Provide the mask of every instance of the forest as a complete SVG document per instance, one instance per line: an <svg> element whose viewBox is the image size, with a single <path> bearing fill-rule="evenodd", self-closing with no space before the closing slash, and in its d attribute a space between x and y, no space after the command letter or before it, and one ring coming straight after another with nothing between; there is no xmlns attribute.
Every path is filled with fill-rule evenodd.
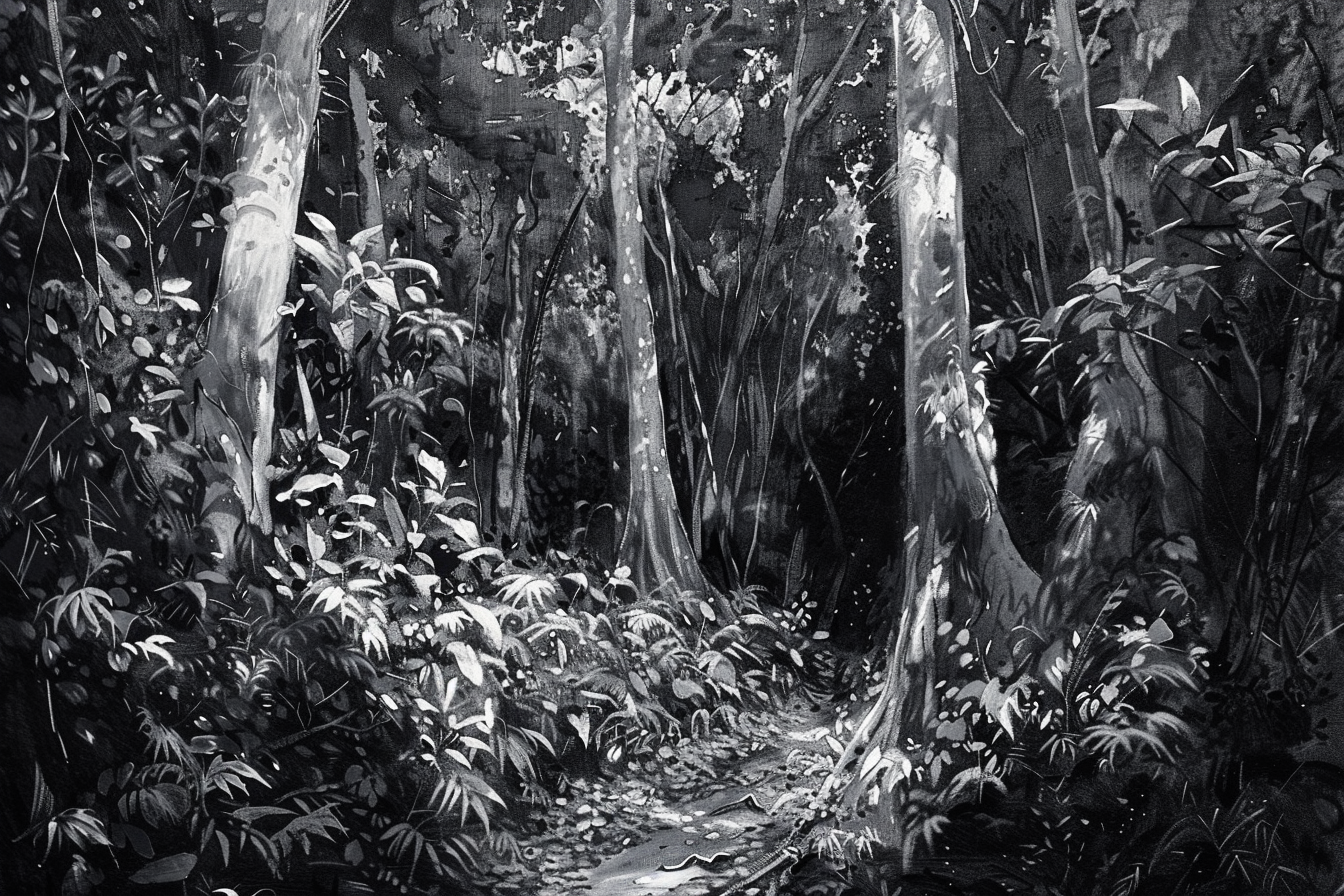
<svg viewBox="0 0 1344 896"><path fill-rule="evenodd" d="M0 0L0 894L243 896L662 896L1206 896L1344 894L1344 887L1344 437L1344 2L1310 0Z"/></svg>

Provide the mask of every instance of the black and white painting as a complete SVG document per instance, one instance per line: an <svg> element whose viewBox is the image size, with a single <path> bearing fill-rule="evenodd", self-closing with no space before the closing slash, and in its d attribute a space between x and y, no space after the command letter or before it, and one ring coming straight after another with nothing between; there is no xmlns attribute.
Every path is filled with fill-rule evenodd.
<svg viewBox="0 0 1344 896"><path fill-rule="evenodd" d="M1344 521L1344 3L1310 0L0 0L0 893L131 896L1209 896L1341 894L1344 890Z"/></svg>

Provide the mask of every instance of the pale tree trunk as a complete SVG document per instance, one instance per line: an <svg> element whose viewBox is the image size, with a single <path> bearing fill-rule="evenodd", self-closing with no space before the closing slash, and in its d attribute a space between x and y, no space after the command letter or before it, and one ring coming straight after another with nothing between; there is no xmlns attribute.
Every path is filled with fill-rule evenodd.
<svg viewBox="0 0 1344 896"><path fill-rule="evenodd" d="M279 313L286 296L293 258L293 241L310 141L313 135L320 88L317 72L325 6L296 0L269 0L258 53L249 73L248 114L242 131L236 172L230 179L234 194L216 298L211 310L206 354L196 367L198 436L212 456L220 456L240 502L242 519L264 533L271 531L269 462L272 458L279 354L283 320ZM216 517L213 525L226 558L233 556L238 527Z"/></svg>
<svg viewBox="0 0 1344 896"><path fill-rule="evenodd" d="M1175 135L1175 131L1147 113L1106 112L1119 117L1101 161L1108 189L1108 205L1120 200L1129 216L1137 223L1138 241L1121 226L1118 212L1112 213L1112 240L1114 261L1122 264L1142 255L1155 255L1161 250L1163 237L1152 234L1164 222L1157 219L1151 182L1153 167L1163 153L1157 144ZM1175 112L1176 71L1186 72L1198 83L1201 79L1198 72L1186 67L1183 54L1180 69L1163 71L1159 77L1157 70L1178 35L1188 27L1195 0L1136 0L1128 15L1117 19L1133 28L1114 27L1112 55L1119 70L1119 98L1147 99L1171 114ZM1213 41L1215 28L1202 29Z"/></svg>
<svg viewBox="0 0 1344 896"><path fill-rule="evenodd" d="M936 682L953 680L956 660L945 648L959 630L969 629L971 647L1001 658L1013 625L1035 616L1039 580L1013 545L998 503L994 470L995 449L982 378L970 368L970 327L964 251L952 15L942 0L898 0L893 11L895 121L893 127L899 170L895 193L900 228L905 344L904 404L905 408L906 505L903 595L881 694L836 767L840 770L867 748L868 756L854 785L860 796L876 785L891 809L898 807L904 762L922 766L934 757L906 752L909 738L922 747L940 710ZM884 811L877 822L886 828L896 820Z"/></svg>
<svg viewBox="0 0 1344 896"><path fill-rule="evenodd" d="M1071 620L1092 605L1089 596L1113 573L1116 563L1133 555L1135 537L1143 523L1141 504L1149 504L1153 524L1172 534L1183 529L1184 484L1176 480L1167 454L1170 439L1165 403L1155 380L1152 355L1141 336L1109 329L1097 334L1097 349L1086 365L1089 397L1088 412L1079 430L1078 443L1068 469L1060 525L1049 560L1048 578L1051 595L1044 603L1046 615L1041 621L1048 627Z"/></svg>
<svg viewBox="0 0 1344 896"><path fill-rule="evenodd" d="M716 481L706 415L700 396L698 369L693 344L688 335L685 318L677 309L685 303L686 291L679 267L683 262L673 215L661 182L664 177L661 158L647 202L657 209L655 227L645 229L647 249L654 254L662 275L661 282L653 292L655 327L664 370L669 382L667 416L681 432L677 454L693 490L698 490L701 480ZM699 499L693 499L689 537L695 556L703 556L702 521L699 517Z"/></svg>
<svg viewBox="0 0 1344 896"><path fill-rule="evenodd" d="M639 143L631 77L634 40L634 4L629 0L603 0L604 59L607 101L606 134L608 181L614 213L612 287L619 305L623 354L628 392L628 456L629 500L619 552L620 560L631 567L633 580L645 591L657 588L703 591L708 588L679 513L667 454L651 295L646 273L643 219L639 186Z"/></svg>

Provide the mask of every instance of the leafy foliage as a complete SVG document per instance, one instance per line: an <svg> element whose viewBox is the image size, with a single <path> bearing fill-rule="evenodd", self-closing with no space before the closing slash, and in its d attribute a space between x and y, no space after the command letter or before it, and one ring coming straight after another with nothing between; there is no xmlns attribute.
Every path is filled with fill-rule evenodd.
<svg viewBox="0 0 1344 896"><path fill-rule="evenodd" d="M394 22L376 5L333 4L323 28L321 104L283 301L274 452L257 466L272 496L273 531L250 525L197 430L197 370L216 305L220 251L246 184L231 173L248 102L234 96L260 21L239 3L32 6L0 0L0 292L0 450L11 462L0 481L0 699L8 725L0 808L17 892L241 892L240 885L357 892L456 893L489 866L518 861L531 807L550 807L575 778L647 769L797 690L838 640L847 706L819 737L837 754L891 671L866 654L901 616L902 334L894 194L904 178L888 126L892 46L878 5L750 4L640 11L635 77L639 197L660 381L622 383L610 233L601 23L589 7L429 2ZM1134 413L1134 345L1155 385L1141 407L1170 432L1023 524L1055 605L1048 624L1025 618L1009 649L979 641L977 618L938 620L927 646L945 668L912 732L845 769L818 755L803 772L854 780L852 812L819 834L794 880L810 892L1265 893L1339 886L1333 859L1344 776L1325 760L1339 615L1339 329L1344 171L1322 98L1306 102L1268 64L1203 104L1169 51L1196 27L1188 9L1111 0L1079 9L1090 65L1103 68L1087 143L1039 155L1041 133L1017 131L1032 166L1026 178L973 163L1017 125L967 139L964 197L1009 197L965 253L980 282L971 349L988 391L948 390L923 410L951 428L968 400L990 405L1003 471L960 470L982 488L973 511L1027 518L1054 498L1087 438L1114 449L1125 434L1080 434L1080 420ZM642 591L621 559L629 392L649 387L665 405L672 501L715 592ZM956 11L962 52L1002 39L967 71L1007 80L1003 115L1060 81L1059 3ZM1109 143L1101 156L1119 259L1087 261L1050 176ZM1068 548L1096 544L1083 586L1051 567ZM946 571L976 595L992 584L957 548ZM1274 27L1281 57L1311 27L1305 18ZM1179 489L1199 505L1177 525L1159 505ZM831 825L834 806L815 796L809 817ZM1152 91L1123 96L1138 67ZM1252 2L1246 22L1279 15ZM1144 138L1153 158L1126 156Z"/></svg>

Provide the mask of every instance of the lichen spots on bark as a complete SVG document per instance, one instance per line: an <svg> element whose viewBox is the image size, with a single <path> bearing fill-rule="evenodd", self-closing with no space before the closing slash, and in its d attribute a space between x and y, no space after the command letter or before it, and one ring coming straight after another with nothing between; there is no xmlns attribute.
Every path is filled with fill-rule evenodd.
<svg viewBox="0 0 1344 896"><path fill-rule="evenodd" d="M314 129L320 85L317 70L322 20L304 0L270 0L255 63L250 68L247 117L241 135L237 170L230 180L235 186L233 219L228 228L205 356L193 372L202 399L196 404L197 438L222 466L240 501L242 518L231 523L215 516L216 539L228 554L239 540L237 529L245 522L266 533L271 529L269 478L266 469L273 453L274 403L282 322L279 310L285 299L293 257L293 239L309 142Z"/></svg>
<svg viewBox="0 0 1344 896"><path fill-rule="evenodd" d="M883 759L863 766L883 770L912 744L925 744L938 710L936 683L956 680L957 669L939 641L939 631L972 627L981 644L1004 644L1012 627L1032 615L1040 581L1013 546L998 503L993 472L995 448L980 377L969 364L970 313L966 282L961 194L958 178L958 132L951 50L955 31L950 9L937 0L898 0L891 20L896 57L892 69L895 114L892 129L900 170L894 193L904 274L902 304L905 333L906 500L904 589L881 696L860 724L836 768L842 770L861 754L877 751ZM886 776L877 823L879 834L897 830L905 785ZM865 799L873 782L860 773L851 786L850 797Z"/></svg>
<svg viewBox="0 0 1344 896"><path fill-rule="evenodd" d="M666 457L666 434L654 333L653 305L645 275L644 231L638 176L638 151L632 64L634 44L634 5L626 0L603 0L603 49L607 98L606 140L608 184L613 213L616 276L612 285L619 305L622 349L628 393L628 502L619 552L620 560L631 568L633 580L644 590L659 589L705 591L709 587L693 553L680 513L671 475L665 465L649 465L645 456Z"/></svg>

